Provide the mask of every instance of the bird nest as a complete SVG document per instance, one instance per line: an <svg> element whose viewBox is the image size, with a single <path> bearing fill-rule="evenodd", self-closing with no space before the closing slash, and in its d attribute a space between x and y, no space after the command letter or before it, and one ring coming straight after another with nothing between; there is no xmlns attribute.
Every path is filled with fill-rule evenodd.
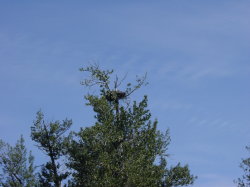
<svg viewBox="0 0 250 187"><path fill-rule="evenodd" d="M107 100L111 102L112 101L116 101L116 102L120 100L120 99L124 99L126 97L126 93L121 91L109 91L105 94L107 95L105 96Z"/></svg>

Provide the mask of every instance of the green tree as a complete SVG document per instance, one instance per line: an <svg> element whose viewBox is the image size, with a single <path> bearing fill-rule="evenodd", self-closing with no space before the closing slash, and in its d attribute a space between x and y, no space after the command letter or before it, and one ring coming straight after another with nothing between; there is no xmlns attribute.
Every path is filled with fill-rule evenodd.
<svg viewBox="0 0 250 187"><path fill-rule="evenodd" d="M96 122L93 126L81 129L69 143L68 149L69 159L68 165L73 171L73 179L71 185L74 186L98 187L102 186L117 187L129 187L160 186L158 187L185 185L192 184L196 177L190 174L188 166L181 167L180 164L167 170L167 157L166 153L170 138L168 132L162 134L157 128L157 120L152 121L150 112L147 108L148 99L145 95L143 99L139 104L135 100L132 104L128 102L128 96L145 83L145 76L137 79L137 83L133 87L129 82L124 92L117 90L122 82L115 78L113 89L111 89L111 75L114 71L102 71L96 66L92 66L82 70L90 73L91 79L86 79L81 83L86 86L98 85L100 89L100 95L88 95L84 98L88 101L87 105L91 106L96 114Z"/></svg>
<svg viewBox="0 0 250 187"><path fill-rule="evenodd" d="M243 159L241 164L240 165L241 168L243 169L244 173L242 177L243 178L239 178L237 179L239 180L235 181L238 185L238 187L249 187L250 185L250 156L249 158ZM246 148L249 153L250 151L250 147L247 146Z"/></svg>
<svg viewBox="0 0 250 187"><path fill-rule="evenodd" d="M15 145L16 146L11 146L1 140L0 141L0 186L7 187L32 187L36 186L37 181L36 180L36 175L35 171L36 167L34 165L34 158L31 153L31 151L28 155L26 150L24 142L24 138L21 136L20 138Z"/></svg>
<svg viewBox="0 0 250 187"><path fill-rule="evenodd" d="M57 121L47 123L44 121L44 117L43 113L39 111L32 127L31 128L31 139L37 143L37 147L45 153L49 157L49 161L44 165L42 167L40 175L39 173L40 182L42 186L50 187L51 186L60 187L63 180L67 178L69 174L69 171L64 171L63 164L58 161L64 154L64 138L63 134L71 127L73 121L67 119L61 122Z"/></svg>

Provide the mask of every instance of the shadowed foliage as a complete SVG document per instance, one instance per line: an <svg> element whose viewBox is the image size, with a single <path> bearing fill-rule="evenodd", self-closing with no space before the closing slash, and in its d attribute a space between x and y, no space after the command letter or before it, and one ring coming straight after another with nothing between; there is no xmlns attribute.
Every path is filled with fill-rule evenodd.
<svg viewBox="0 0 250 187"><path fill-rule="evenodd" d="M21 137L14 146L10 146L9 144L5 143L1 140L0 141L0 186L7 187L33 187L37 185L36 175L35 171L36 167L34 165L34 158L31 154L31 151L28 155L26 150L23 137L21 135Z"/></svg>
<svg viewBox="0 0 250 187"><path fill-rule="evenodd" d="M32 127L31 128L31 139L37 143L37 147L45 153L49 157L49 161L44 165L42 166L41 173L39 173L40 182L42 186L49 187L51 186L60 187L63 180L67 178L70 173L66 171L62 171L62 166L63 164L58 161L64 154L65 147L64 146L64 138L63 134L71 127L73 121L67 119L62 122L58 121L46 123L44 120L43 112L39 111Z"/></svg>
<svg viewBox="0 0 250 187"><path fill-rule="evenodd" d="M240 167L243 169L244 173L243 176L236 181L234 182L238 184L238 187L249 187L250 185L250 156L249 158L243 159L241 165L240 163ZM250 154L250 147L246 147L247 150Z"/></svg>

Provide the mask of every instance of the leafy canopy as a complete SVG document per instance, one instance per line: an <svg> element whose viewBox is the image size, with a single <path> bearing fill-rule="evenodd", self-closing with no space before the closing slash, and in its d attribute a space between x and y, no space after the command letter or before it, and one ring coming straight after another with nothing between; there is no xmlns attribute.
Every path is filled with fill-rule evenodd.
<svg viewBox="0 0 250 187"><path fill-rule="evenodd" d="M111 86L111 76L113 71L106 71L100 70L98 66L93 66L80 69L81 71L90 73L90 79L86 79L81 83L86 86L98 86L100 90L100 95L88 95L85 97L87 101L87 105L92 107L95 113L96 122L93 126L81 129L69 142L68 151L69 157L68 167L73 170L71 186L111 186L131 187L136 186L175 186L192 184L195 178L190 172L187 166L182 167L180 164L167 170L167 146L169 145L170 139L168 132L162 134L157 128L157 120L152 120L150 112L147 107L148 100L146 95L140 102L126 102L128 97L136 90L145 84L145 77L139 78L134 86L128 82L125 91L120 91L119 86L123 82L118 80L117 75L114 80L113 89ZM119 93L125 93L125 97L119 97ZM112 93L111 99L107 99L107 95Z"/></svg>
<svg viewBox="0 0 250 187"><path fill-rule="evenodd" d="M240 166L242 169L244 173L243 176L236 181L235 181L238 185L238 187L246 187L250 186L250 156L249 158L243 159L241 164L240 165ZM246 147L247 150L250 154L250 147Z"/></svg>
<svg viewBox="0 0 250 187"><path fill-rule="evenodd" d="M0 186L7 187L32 187L36 186L37 183L35 170L36 168L34 165L34 158L31 153L27 154L27 150L24 143L24 138L21 136L20 138L15 145L16 146L12 146L0 140Z"/></svg>
<svg viewBox="0 0 250 187"><path fill-rule="evenodd" d="M48 187L53 186L60 187L62 181L68 177L69 173L70 172L64 171L61 169L64 164L59 162L59 159L65 154L64 149L65 151L64 139L65 141L64 133L72 126L72 121L67 119L61 122L59 121L51 122L47 123L44 121L44 117L43 112L39 111L32 127L31 128L31 139L37 143L37 147L45 153L49 157L49 161L44 165L42 166L41 173L39 173L40 182L42 186Z"/></svg>

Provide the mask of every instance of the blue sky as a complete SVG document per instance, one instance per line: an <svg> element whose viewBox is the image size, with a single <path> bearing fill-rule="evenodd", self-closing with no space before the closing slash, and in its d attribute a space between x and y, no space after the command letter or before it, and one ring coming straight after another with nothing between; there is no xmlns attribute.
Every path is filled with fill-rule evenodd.
<svg viewBox="0 0 250 187"><path fill-rule="evenodd" d="M159 128L163 131L170 127L172 141L169 148L169 162L173 164L179 162L189 164L191 171L199 177L194 186L199 187L228 187L235 186L232 181L243 174L238 166L242 158L248 156L245 147L249 142L250 124L250 90L249 86L250 72L250 2L246 0L236 1L227 0L215 1L182 0L176 1L87 1L0 1L0 8L0 138L13 144L22 133L25 137L27 144L33 151L38 161L43 157L41 153L35 149L29 137L30 127L37 111L41 108L49 120L72 118L74 123L73 130L77 130L82 127L91 125L93 121L91 109L85 106L83 96L88 91L78 83L85 77L77 70L94 62L98 62L102 68L114 68L119 76L128 73L128 79L132 81L135 76L147 72L149 85L138 91L134 96L137 100L147 93L149 100L149 106L153 115L159 122Z"/></svg>

